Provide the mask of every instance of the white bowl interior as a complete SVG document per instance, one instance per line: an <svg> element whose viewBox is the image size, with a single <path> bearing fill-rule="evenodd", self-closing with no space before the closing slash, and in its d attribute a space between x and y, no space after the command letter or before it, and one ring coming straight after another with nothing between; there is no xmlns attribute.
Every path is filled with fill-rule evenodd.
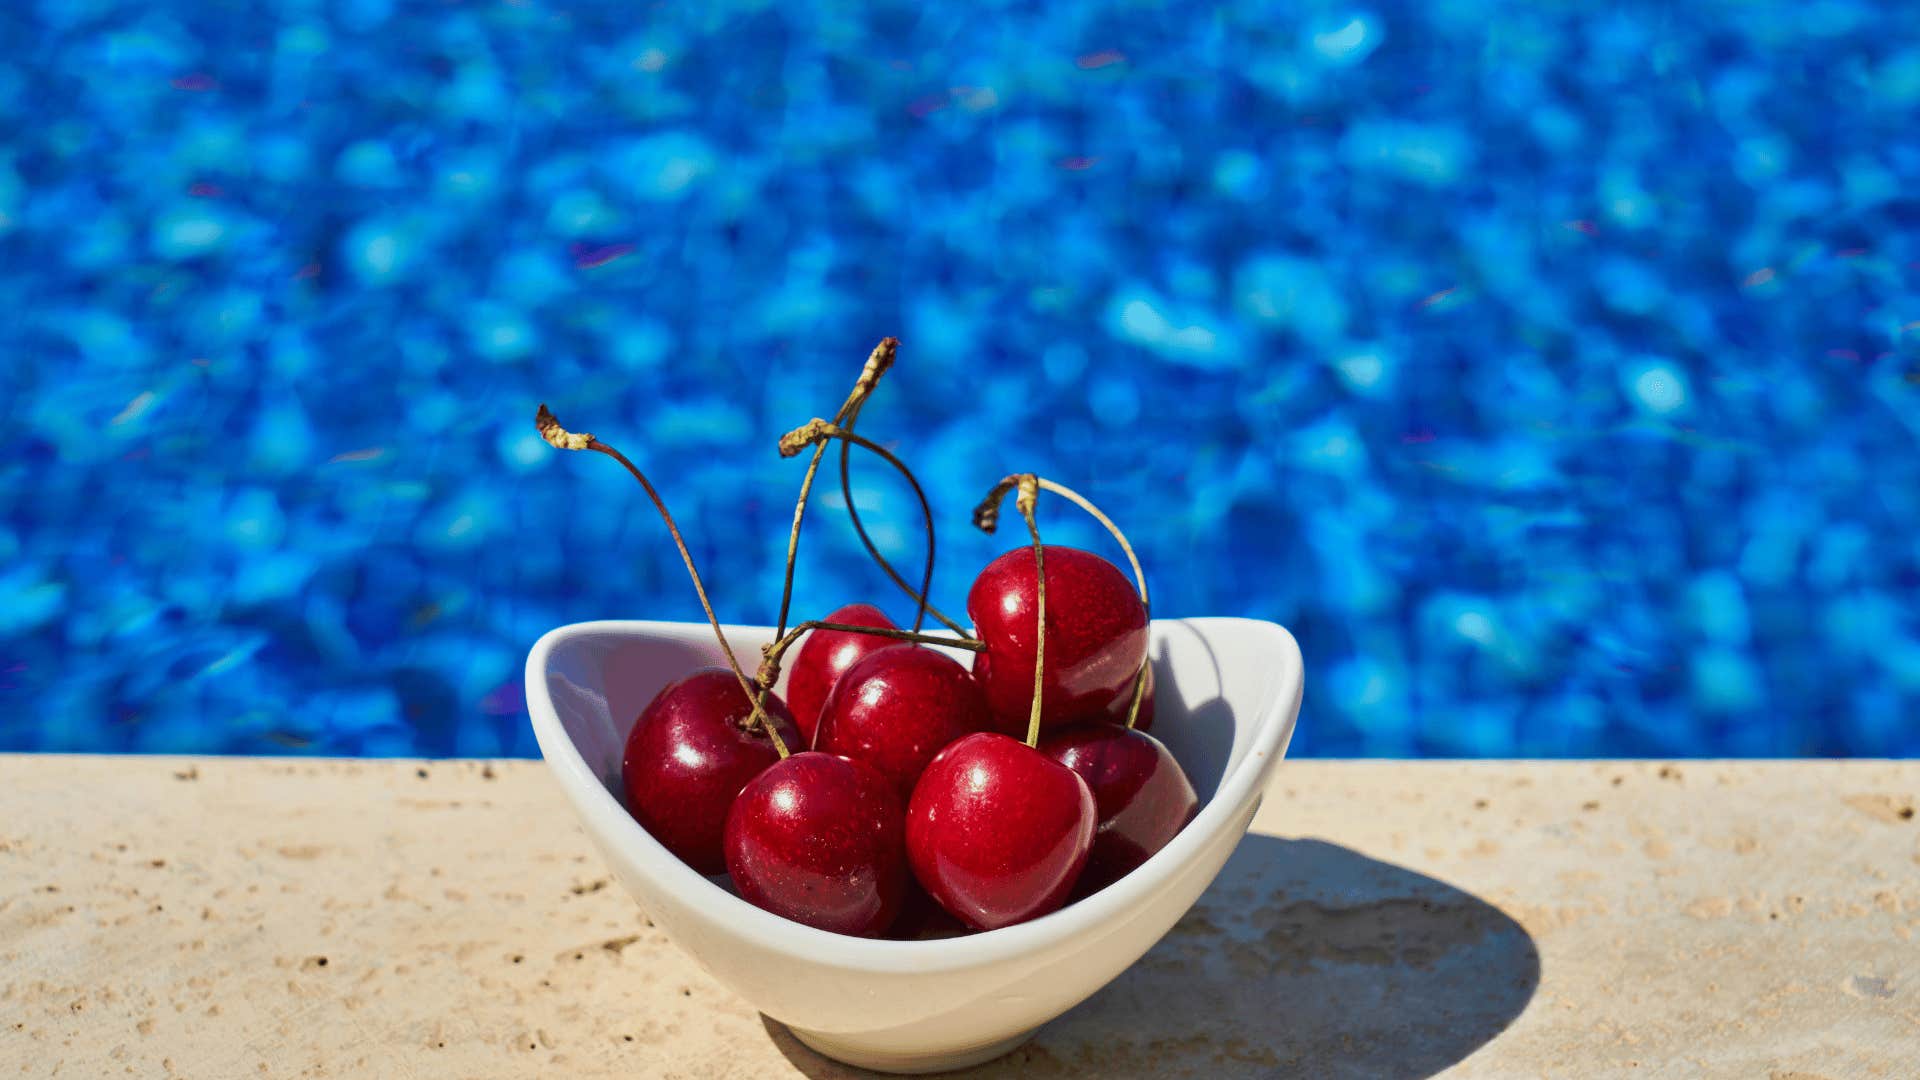
<svg viewBox="0 0 1920 1080"><path fill-rule="evenodd" d="M693 624L654 624L674 626L677 633L636 638L587 634L569 637L554 648L548 663L548 684L557 713L576 751L609 793L622 802L621 763L625 738L644 707L661 688L695 668L723 664L722 653L710 630ZM1259 702L1272 698L1264 685L1228 687L1229 681L1264 684L1282 673L1270 662L1234 669L1221 663L1218 636L1202 634L1195 624L1219 620L1155 620L1153 644L1156 712L1152 734L1163 741L1178 759L1205 803L1246 751L1251 726L1236 722L1234 701ZM760 646L772 639L768 627L727 627L729 644L749 676L758 667ZM964 650L942 649L965 666L971 658ZM775 689L784 695L790 664Z"/></svg>

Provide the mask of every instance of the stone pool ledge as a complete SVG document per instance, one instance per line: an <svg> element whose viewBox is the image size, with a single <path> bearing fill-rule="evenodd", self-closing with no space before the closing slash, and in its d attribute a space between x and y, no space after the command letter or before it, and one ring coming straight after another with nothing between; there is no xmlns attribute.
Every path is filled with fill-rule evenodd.
<svg viewBox="0 0 1920 1080"><path fill-rule="evenodd" d="M1007 1059L978 1071L986 1075L1537 1076L1911 1077L1920 1031L1920 763L1405 763L1309 761L1282 765L1248 839L1200 905L1139 965ZM0 756L0 1076L853 1076L805 1049L710 980L668 943L605 872L539 763Z"/></svg>

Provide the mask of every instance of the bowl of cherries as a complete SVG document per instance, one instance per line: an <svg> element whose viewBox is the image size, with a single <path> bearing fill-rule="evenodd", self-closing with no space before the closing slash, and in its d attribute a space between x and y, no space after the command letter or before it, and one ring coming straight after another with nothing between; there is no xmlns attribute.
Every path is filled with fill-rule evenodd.
<svg viewBox="0 0 1920 1080"><path fill-rule="evenodd" d="M1299 649L1286 629L1241 618L1150 619L1145 574L1120 528L1074 490L1032 473L1004 477L973 512L975 525L992 532L1011 494L1029 539L988 563L969 587L964 624L926 602L933 570L932 511L904 462L854 431L859 412L898 349L890 338L876 348L840 411L782 436L782 455L812 453L796 510L778 622L772 626L720 625L677 525L646 475L608 442L564 429L543 405L536 422L555 448L602 452L632 473L665 521L709 619L706 623L603 621L560 626L535 643L526 666L527 700L541 751L595 846L659 928L715 977L825 1056L894 1073L948 1070L997 1057L1106 984L1148 950L1198 899L1241 839L1292 733L1304 686ZM852 448L883 457L915 488L927 526L927 560L917 588L877 551L847 497L843 500L868 551L914 605L906 627L863 601L787 626L801 522L818 467L836 443L844 487ZM1053 495L1098 518L1125 553L1133 578L1095 552L1042 543L1035 509Z"/></svg>

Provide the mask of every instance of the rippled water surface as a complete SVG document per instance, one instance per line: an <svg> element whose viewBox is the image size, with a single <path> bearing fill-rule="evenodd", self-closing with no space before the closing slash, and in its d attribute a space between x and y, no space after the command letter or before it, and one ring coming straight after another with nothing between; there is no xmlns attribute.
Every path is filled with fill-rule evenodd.
<svg viewBox="0 0 1920 1080"><path fill-rule="evenodd" d="M437 754L532 754L518 678L527 645L553 624L594 617L698 618L694 596L639 490L607 459L548 450L530 424L537 403L625 448L662 486L728 620L772 621L799 465L774 453L778 433L836 407L876 338L899 334L901 357L860 422L917 469L940 513L939 604L959 613L972 573L1013 538L974 534L966 510L1004 472L1036 469L1096 498L1136 539L1162 615L1250 614L1293 627L1310 663L1298 752L1346 755L1914 755L1920 746L1920 9L1903 3L1616 5L1069 2L1013 11L970 5L453 3L37 2L0 13L0 749ZM850 537L832 470L800 554L799 614L862 598L906 608ZM852 491L886 551L911 564L921 537L911 499L884 466L858 458ZM1114 553L1098 528L1056 499L1042 508L1048 538Z"/></svg>

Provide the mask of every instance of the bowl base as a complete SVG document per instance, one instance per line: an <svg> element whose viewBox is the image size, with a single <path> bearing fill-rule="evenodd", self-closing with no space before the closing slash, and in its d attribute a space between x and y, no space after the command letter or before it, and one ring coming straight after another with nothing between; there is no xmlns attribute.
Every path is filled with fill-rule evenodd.
<svg viewBox="0 0 1920 1080"><path fill-rule="evenodd" d="M1012 1051L1032 1037L1037 1028L1021 1032L1009 1038L978 1047L932 1052L898 1052L878 1049L861 1044L856 1037L851 1039L789 1027L790 1031L799 1041L820 1054L846 1064L881 1072L900 1074L923 1074L957 1070L986 1062Z"/></svg>

